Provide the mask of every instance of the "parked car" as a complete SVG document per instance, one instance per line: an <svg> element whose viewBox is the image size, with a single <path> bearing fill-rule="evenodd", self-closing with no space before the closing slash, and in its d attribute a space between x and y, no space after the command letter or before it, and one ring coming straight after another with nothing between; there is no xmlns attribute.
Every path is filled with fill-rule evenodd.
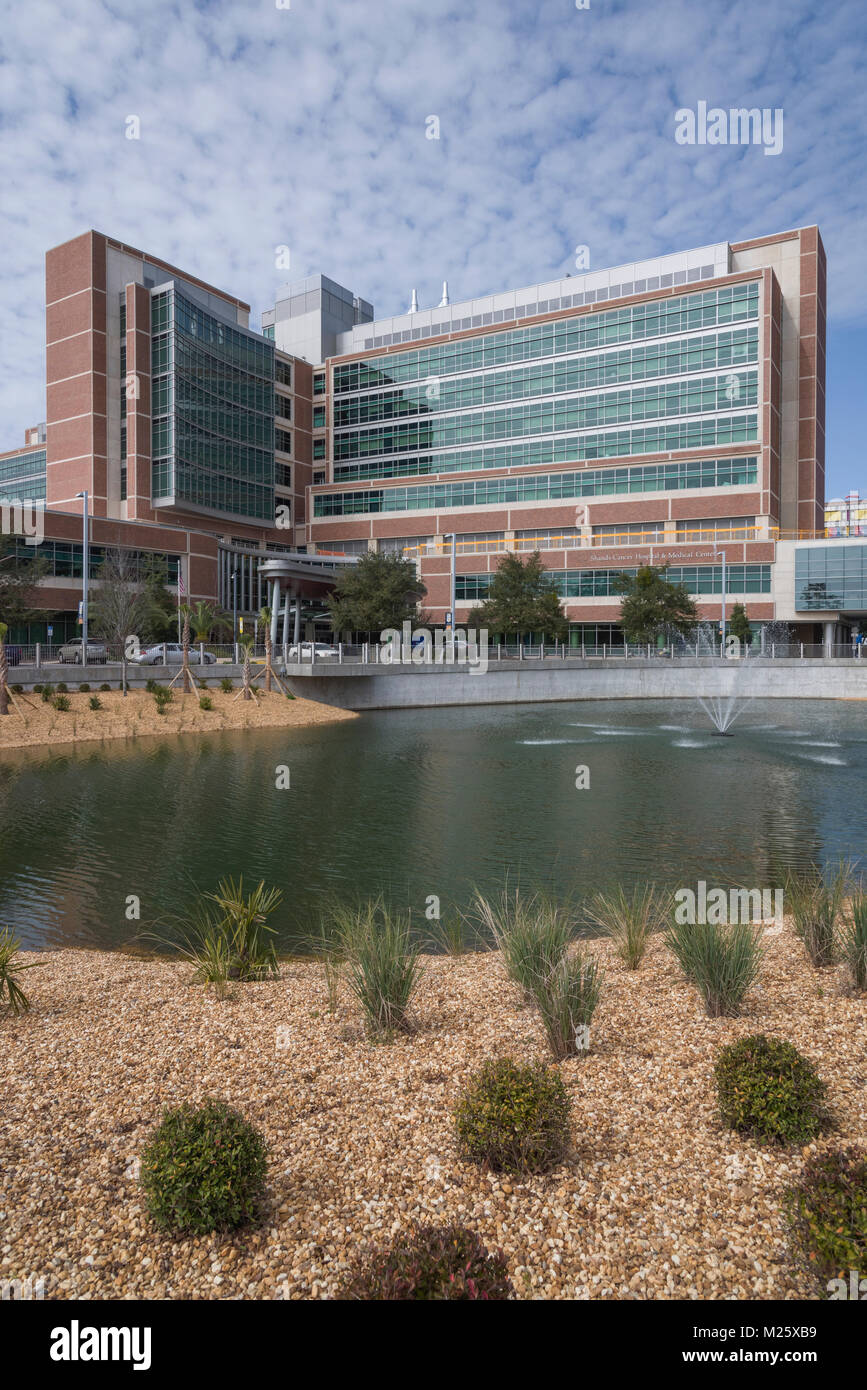
<svg viewBox="0 0 867 1390"><path fill-rule="evenodd" d="M5 648L7 663L10 667L19 665L22 657L22 650L20 646L8 645Z"/></svg>
<svg viewBox="0 0 867 1390"><path fill-rule="evenodd" d="M288 650L288 659L298 661L305 661L318 660L324 658L333 658L339 655L338 648L326 643L305 641L299 644L290 646Z"/></svg>
<svg viewBox="0 0 867 1390"><path fill-rule="evenodd" d="M59 650L59 658L61 662L81 663L83 655L83 638L72 638L62 645ZM107 660L107 649L103 643L88 639L87 650L87 663L104 664Z"/></svg>
<svg viewBox="0 0 867 1390"><path fill-rule="evenodd" d="M160 643L143 650L138 656L130 659L136 664L169 665L183 663L183 649L181 644L175 643ZM199 648L191 645L189 649L188 659L190 665L199 664L201 659ZM208 665L216 663L216 658L212 653L204 651L204 664Z"/></svg>

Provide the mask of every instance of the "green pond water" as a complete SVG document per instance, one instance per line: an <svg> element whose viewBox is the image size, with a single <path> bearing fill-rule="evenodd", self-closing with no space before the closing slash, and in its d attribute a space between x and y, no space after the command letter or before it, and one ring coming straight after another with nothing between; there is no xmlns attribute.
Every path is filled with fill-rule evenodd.
<svg viewBox="0 0 867 1390"><path fill-rule="evenodd" d="M426 900L436 894L443 916L468 902L473 886L495 892L508 881L582 896L615 883L652 880L672 886L780 886L788 868L845 856L860 860L867 842L867 703L751 701L728 738L713 737L708 719L694 702L634 701L376 712L344 723L296 731L259 731L0 754L0 925L9 923L27 946L127 946L140 931L160 930L226 873L280 885L285 899L274 920L283 950L301 949L330 901L385 893L396 905L411 907L422 929ZM127 897L140 898L141 921L126 920ZM590 789L575 789L577 766L589 767ZM290 789L276 788L279 767L289 767Z"/></svg>

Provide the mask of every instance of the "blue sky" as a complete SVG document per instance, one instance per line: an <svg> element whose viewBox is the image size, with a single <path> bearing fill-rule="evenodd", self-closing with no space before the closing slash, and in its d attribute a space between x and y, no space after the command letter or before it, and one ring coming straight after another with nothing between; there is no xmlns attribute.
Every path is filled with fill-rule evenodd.
<svg viewBox="0 0 867 1390"><path fill-rule="evenodd" d="M43 255L46 248L93 227L162 257L252 302L254 326L280 283L320 270L373 301L380 316L404 310L415 286L422 306L438 303L444 277L454 299L537 282L574 270L574 247L587 244L594 269L662 252L819 223L829 257L828 496L867 484L862 424L867 370L867 271L864 254L867 13L861 0L817 5L800 0L739 0L716 6L685 0L591 0L584 10L569 0L298 0L278 9L279 0L112 0L4 0L0 7L0 356L0 447L14 447L26 426L44 417ZM675 111L702 101L721 107L783 108L785 145L777 157L753 146L684 146L675 142ZM291 270L276 268L275 247L290 247ZM439 117L440 140L426 139L427 117ZM140 140L125 138L130 115L140 118Z"/></svg>

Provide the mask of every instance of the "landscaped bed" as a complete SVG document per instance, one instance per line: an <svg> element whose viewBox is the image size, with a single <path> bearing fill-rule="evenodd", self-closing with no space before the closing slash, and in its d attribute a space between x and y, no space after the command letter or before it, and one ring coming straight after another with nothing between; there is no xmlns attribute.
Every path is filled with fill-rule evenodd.
<svg viewBox="0 0 867 1390"><path fill-rule="evenodd" d="M285 963L278 981L237 984L228 999L193 984L188 963L70 950L20 957L41 962L24 976L31 1012L0 1019L3 1122L0 1140L0 1279L44 1280L47 1298L319 1298L339 1295L351 1265L368 1243L381 1245L412 1224L458 1221L503 1255L519 1298L771 1299L823 1296L792 1262L781 1207L785 1190L799 1179L809 1154L863 1142L867 1133L865 997L854 992L842 965L815 970L788 923L765 928L763 969L738 1018L711 1018L660 937L654 937L639 970L627 971L607 941L592 944L607 972L587 1054L557 1064L572 1100L572 1148L552 1172L528 1177L490 1173L459 1156L453 1112L463 1088L487 1058L551 1063L539 1015L504 973L499 952L429 957L410 1011L416 1030L374 1045L345 984L332 1014L322 966L313 960ZM259 1128L270 1156L261 1222L230 1234L187 1237L159 1234L145 1211L137 1164L166 1107L210 1097L226 1100ZM721 1126L713 1068L722 1045L756 1032L793 1042L825 1080L834 1128L804 1148L760 1145Z"/></svg>
<svg viewBox="0 0 867 1390"><path fill-rule="evenodd" d="M58 709L53 701L43 701L39 692L16 695L10 703L10 714L0 719L0 749L111 739L253 727L298 727L356 717L352 713L308 700L288 699L277 690L245 700L237 689L225 693L213 679L206 688L184 696L179 681L162 715L153 694L142 689L130 690L125 698L120 690L103 691L96 684L83 693L73 686L63 696L69 708ZM212 708L199 708L202 697ZM100 708L91 709L92 700L98 700Z"/></svg>

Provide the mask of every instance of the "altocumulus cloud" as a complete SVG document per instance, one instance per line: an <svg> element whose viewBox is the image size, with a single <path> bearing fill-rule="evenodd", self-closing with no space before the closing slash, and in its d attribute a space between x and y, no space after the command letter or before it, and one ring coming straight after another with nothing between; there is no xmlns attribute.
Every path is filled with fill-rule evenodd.
<svg viewBox="0 0 867 1390"><path fill-rule="evenodd" d="M699 7L693 0L592 0L587 10L565 0L301 0L279 10L274 0L147 0L34 0L4 7L0 61L0 174L3 189L0 271L0 448L17 443L21 429L43 416L43 250L92 226L160 255L252 301L255 321L283 281L321 269L373 301L380 315L404 310L416 285L422 306L437 302L446 276L454 298L532 282L574 269L575 246L587 244L593 268L652 253L820 221L833 264L831 314L855 318L867 310L867 282L860 247L866 199L860 145L865 124L862 9L859 1L822 6L795 0ZM785 151L771 161L757 148L680 146L674 140L675 112L703 100L720 107L784 108ZM291 272L275 269L275 246L291 247ZM124 138L132 114L141 121L140 140ZM440 139L426 139L426 121L438 116Z"/></svg>

